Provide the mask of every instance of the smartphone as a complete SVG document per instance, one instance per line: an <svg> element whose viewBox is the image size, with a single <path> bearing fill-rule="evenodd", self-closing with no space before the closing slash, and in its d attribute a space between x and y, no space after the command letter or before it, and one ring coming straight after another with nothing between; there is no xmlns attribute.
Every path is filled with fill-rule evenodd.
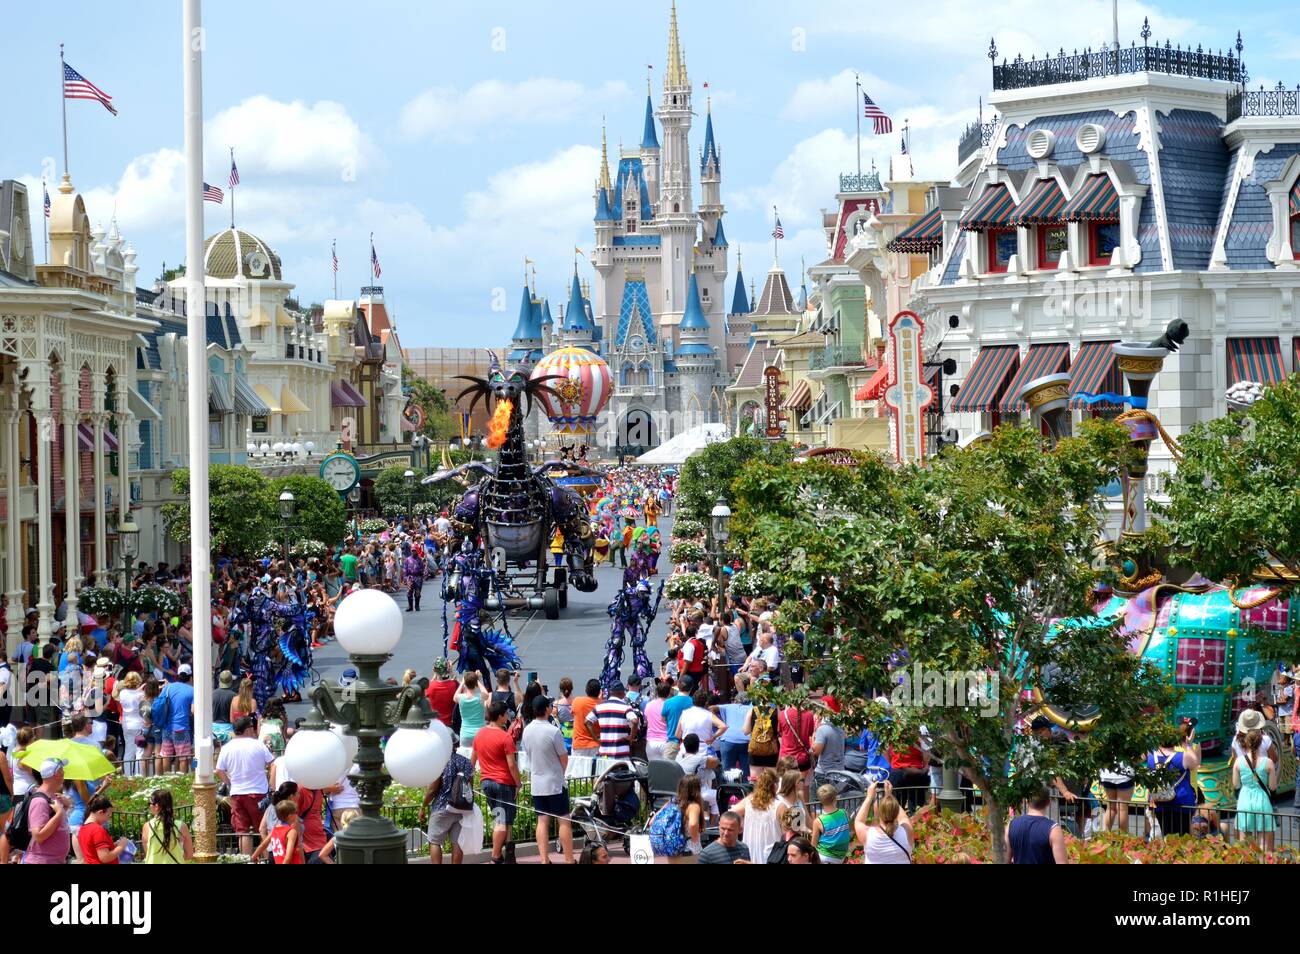
<svg viewBox="0 0 1300 954"><path fill-rule="evenodd" d="M529 684L533 683L537 681L538 674L535 670L528 673L528 682Z"/></svg>

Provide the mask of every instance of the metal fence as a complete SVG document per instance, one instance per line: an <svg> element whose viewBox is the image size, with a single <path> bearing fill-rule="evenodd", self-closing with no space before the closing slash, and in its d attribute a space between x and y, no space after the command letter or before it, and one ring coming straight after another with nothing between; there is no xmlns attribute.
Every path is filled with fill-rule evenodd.
<svg viewBox="0 0 1300 954"><path fill-rule="evenodd" d="M1230 48L1226 54L1206 50L1199 46L1194 50L1170 45L1148 45L1145 39L1142 47L1089 49L1067 53L1062 48L1056 56L1049 53L1041 59L1034 57L1027 60L1018 55L1013 61L993 64L993 90L1006 90L1082 81L1092 78L1146 72L1245 83L1247 75L1241 60Z"/></svg>
<svg viewBox="0 0 1300 954"><path fill-rule="evenodd" d="M1280 80L1275 87L1266 89L1262 84L1258 90L1248 90L1243 87L1230 92L1227 97L1227 121L1230 123L1243 117L1279 117L1300 115L1300 83L1293 89L1285 86Z"/></svg>

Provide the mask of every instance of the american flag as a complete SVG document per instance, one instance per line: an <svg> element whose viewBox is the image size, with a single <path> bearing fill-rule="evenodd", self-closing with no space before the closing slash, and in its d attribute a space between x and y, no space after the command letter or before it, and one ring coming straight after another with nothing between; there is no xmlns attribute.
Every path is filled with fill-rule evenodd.
<svg viewBox="0 0 1300 954"><path fill-rule="evenodd" d="M373 276L376 280L380 277L381 273L380 265L372 238L371 243L371 259Z"/></svg>
<svg viewBox="0 0 1300 954"><path fill-rule="evenodd" d="M117 110L112 104L112 98L86 79L73 68L65 62L63 66L64 78L64 99L81 99L99 101L112 115L117 115Z"/></svg>
<svg viewBox="0 0 1300 954"><path fill-rule="evenodd" d="M44 214L47 219L51 217L51 200L45 183L43 180L44 206Z"/></svg>
<svg viewBox="0 0 1300 954"><path fill-rule="evenodd" d="M331 250L332 260L332 269L334 274L338 273L339 262L337 257L336 248L336 242L332 242Z"/></svg>
<svg viewBox="0 0 1300 954"><path fill-rule="evenodd" d="M873 120L875 135L891 133L893 128L891 119L870 98L863 90L864 108L864 117Z"/></svg>
<svg viewBox="0 0 1300 954"><path fill-rule="evenodd" d="M228 184L228 187L232 189L240 183L240 179L236 164L233 155L233 147L231 150L231 165Z"/></svg>
<svg viewBox="0 0 1300 954"><path fill-rule="evenodd" d="M224 202L224 193L220 188L205 182L203 184L203 196L204 200L220 204Z"/></svg>
<svg viewBox="0 0 1300 954"><path fill-rule="evenodd" d="M777 216L775 226L771 234L775 239L784 239L784 232L779 216Z"/></svg>

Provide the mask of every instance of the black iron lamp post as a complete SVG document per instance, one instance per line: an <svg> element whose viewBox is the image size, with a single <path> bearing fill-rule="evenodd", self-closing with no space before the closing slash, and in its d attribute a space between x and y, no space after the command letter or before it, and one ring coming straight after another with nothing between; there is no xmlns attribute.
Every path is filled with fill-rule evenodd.
<svg viewBox="0 0 1300 954"><path fill-rule="evenodd" d="M119 549L123 563L123 635L130 634L133 630L132 597L132 574L134 561L138 554L140 528L129 515L119 521L117 529L119 541Z"/></svg>
<svg viewBox="0 0 1300 954"><path fill-rule="evenodd" d="M289 573L290 553L290 533L294 523L294 518L296 511L296 502L293 493L286 489L279 497L279 511L283 527L283 551L286 573Z"/></svg>
<svg viewBox="0 0 1300 954"><path fill-rule="evenodd" d="M729 526L732 514L727 501L720 495L711 513L711 527L714 544L714 553L717 565L718 583L718 605L720 610L723 605L723 599L725 591L725 576L724 569L725 547L730 535Z"/></svg>
<svg viewBox="0 0 1300 954"><path fill-rule="evenodd" d="M440 776L453 751L450 731L433 713L424 694L428 679L404 687L387 683L379 671L400 641L404 621L395 601L378 590L358 590L344 599L335 615L335 633L359 675L341 688L319 684L311 694L314 710L290 740L285 753L286 768L295 781L311 789L334 785L352 764L349 775L359 796L361 815L336 835L336 859L341 864L404 864L407 858L406 834L382 814L384 789L392 782L423 789Z"/></svg>

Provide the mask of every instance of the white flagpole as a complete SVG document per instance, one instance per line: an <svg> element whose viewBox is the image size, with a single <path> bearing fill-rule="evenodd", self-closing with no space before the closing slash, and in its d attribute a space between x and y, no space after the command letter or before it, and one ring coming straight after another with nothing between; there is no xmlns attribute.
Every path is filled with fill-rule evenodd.
<svg viewBox="0 0 1300 954"><path fill-rule="evenodd" d="M201 0L184 0L184 81L186 252L185 284L187 305L188 414L191 588L193 623L193 665L196 778L194 782L196 859L202 862L216 862L216 815L212 728L212 648L210 582L208 383L206 352L206 314L203 242L203 145Z"/></svg>
<svg viewBox="0 0 1300 954"><path fill-rule="evenodd" d="M779 221L779 213L776 206L774 204L774 227L773 231L774 249L774 265L779 262L778 241L776 225Z"/></svg>
<svg viewBox="0 0 1300 954"><path fill-rule="evenodd" d="M333 276L333 298L337 300L338 296L337 289L337 264L336 239L332 244L332 262L331 264Z"/></svg>
<svg viewBox="0 0 1300 954"><path fill-rule="evenodd" d="M65 181L70 181L70 174L68 162L68 150L66 108L66 87L64 55L64 44L60 42L60 80L59 87L62 105L62 126L63 142L64 176Z"/></svg>
<svg viewBox="0 0 1300 954"><path fill-rule="evenodd" d="M857 128L857 172L859 179L861 176L861 120L864 109L861 93L860 81L857 73L855 71L855 104Z"/></svg>
<svg viewBox="0 0 1300 954"><path fill-rule="evenodd" d="M231 228L234 229L235 221L235 185L228 181L228 185L231 197L231 206L230 210L231 216ZM234 169L233 148L230 146L231 168Z"/></svg>

